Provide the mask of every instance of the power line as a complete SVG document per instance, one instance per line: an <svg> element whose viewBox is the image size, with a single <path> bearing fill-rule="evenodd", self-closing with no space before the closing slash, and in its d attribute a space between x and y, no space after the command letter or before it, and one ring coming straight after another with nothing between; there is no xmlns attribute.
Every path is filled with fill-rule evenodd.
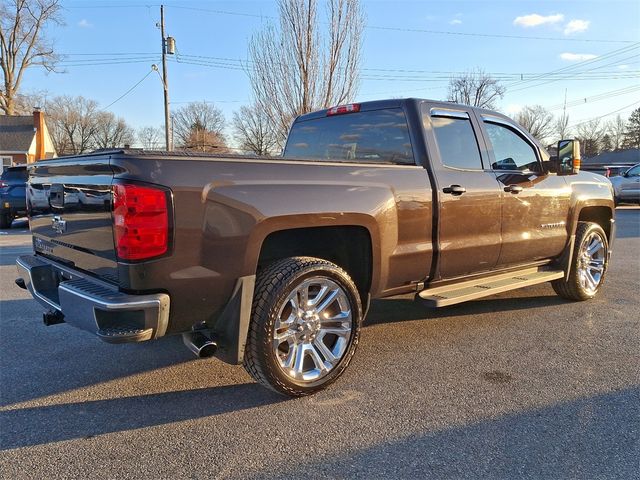
<svg viewBox="0 0 640 480"><path fill-rule="evenodd" d="M483 33L473 32L464 32L413 28L379 25L365 25L364 29L416 33L453 36L485 38L512 39L550 41L572 42L603 43L634 43L634 40L591 39L583 38L549 37ZM240 12L175 5L165 5L169 8L201 12L214 14L264 19L277 19L275 17L268 15L255 14ZM65 7L68 8L93 8L97 9L102 8L147 8L160 6L160 4L131 4L127 5L88 5Z"/></svg>
<svg viewBox="0 0 640 480"><path fill-rule="evenodd" d="M640 85L634 85L620 89L606 92L587 97L582 98L563 103L558 104L548 107L548 111L560 110L558 109L569 108L615 97L634 93L638 90L640 90Z"/></svg>
<svg viewBox="0 0 640 480"><path fill-rule="evenodd" d="M102 110L106 110L122 99L135 89L138 86L154 71L152 70L151 70L143 77L129 89L123 94L107 106L102 109Z"/></svg>
<svg viewBox="0 0 640 480"><path fill-rule="evenodd" d="M412 28L376 25L365 25L364 29L418 33L433 34L438 35L463 36L489 38L510 39L541 40L545 41L580 42L609 43L633 43L634 41L628 40L594 39L572 38L531 36L500 34L489 34L473 32L463 32ZM169 6L177 9L190 10L225 15L248 17L267 19L275 19L275 17L266 15L252 14L221 10L216 10L193 7L179 6Z"/></svg>
<svg viewBox="0 0 640 480"><path fill-rule="evenodd" d="M584 60L564 67L540 74L532 78L505 85L508 89L511 85L534 82L543 78L548 75L563 72L573 71L584 66L590 65L615 56L628 52L639 47L640 43L636 43L636 44L611 51L599 56L595 58Z"/></svg>
<svg viewBox="0 0 640 480"><path fill-rule="evenodd" d="M452 76L467 73L463 71L429 71L421 70L425 75L396 75L377 73L364 73L359 76L366 80L392 80L426 82L448 81ZM241 71L246 71L247 67L242 64L243 60L235 59L216 60L222 57L209 57L201 55L192 55L178 54L176 60L180 64L195 65ZM586 71L577 73L583 78L576 78L576 72L552 74L558 76L557 80L595 80L628 79L639 78L640 71L627 71L595 72ZM497 80L508 80L524 75L520 73L502 73L488 73ZM362 68L363 72L377 71L382 72L398 72L402 73L402 69L380 69Z"/></svg>
<svg viewBox="0 0 640 480"><path fill-rule="evenodd" d="M572 128L577 126L591 122L622 111L632 107L636 105L640 104L640 101L637 101L618 109L596 117L568 126L568 128Z"/></svg>
<svg viewBox="0 0 640 480"><path fill-rule="evenodd" d="M622 61L640 56L640 55L636 54L629 57L625 57L624 59L619 59L607 64L581 71L575 72L577 71L563 72L566 74L573 75L571 74L582 75L585 73L591 72L599 68L603 68L607 66L610 66ZM510 93L525 90L529 88L533 88L564 79L565 78L557 78L555 79L550 79L542 81L539 83L531 85L526 85L509 91ZM625 78L639 78L635 74L629 77L622 77ZM558 70L553 72L549 72L547 76L553 73L558 74ZM536 80L528 80L531 82ZM526 83L526 81L520 83ZM545 75L539 76L544 77ZM507 84L507 89L509 86Z"/></svg>
<svg viewBox="0 0 640 480"><path fill-rule="evenodd" d="M246 59L177 53L176 57L179 63L192 64L201 64L205 66L221 66L233 69L245 69L247 65L256 62ZM393 78L413 78L418 79L449 78L451 76L464 74L468 71L430 70L402 68L377 68L365 67L360 69L362 72L387 72L413 75L395 76ZM110 61L139 60L156 60L155 53L145 53L107 52L99 54L95 53L69 53L64 55L73 56L92 56L113 57L117 58L95 58L70 60L65 63L82 63ZM534 78L520 81L514 83L524 83L550 76L557 76L563 79L568 76L574 76L574 72L553 71L544 73L532 72L488 72L486 73L499 80L508 80L525 76L534 76ZM607 79L612 77L621 78L635 78L640 70L595 71L610 65L609 64L596 67L587 71L580 72L580 75ZM574 69L579 66L576 64L562 69L570 68ZM372 73L364 75L380 76L380 73ZM415 75L412 74L424 74L428 76ZM639 55L634 56L619 60L620 61ZM610 52L604 56L611 56ZM146 55L138 58L137 55ZM596 61L592 59L589 63Z"/></svg>

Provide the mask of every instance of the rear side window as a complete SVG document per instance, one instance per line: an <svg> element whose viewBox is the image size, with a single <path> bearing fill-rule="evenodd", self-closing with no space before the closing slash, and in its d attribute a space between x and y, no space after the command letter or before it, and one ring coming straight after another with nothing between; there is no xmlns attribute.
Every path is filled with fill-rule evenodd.
<svg viewBox="0 0 640 480"><path fill-rule="evenodd" d="M344 161L368 163L385 163L414 164L414 160L407 122L404 112L400 107L330 116L295 123L291 129L284 153L284 158L302 158L323 161Z"/></svg>
<svg viewBox="0 0 640 480"><path fill-rule="evenodd" d="M476 137L469 119L440 116L431 116L431 122L440 154L442 162L445 166L468 170L479 170L483 168L479 149Z"/></svg>

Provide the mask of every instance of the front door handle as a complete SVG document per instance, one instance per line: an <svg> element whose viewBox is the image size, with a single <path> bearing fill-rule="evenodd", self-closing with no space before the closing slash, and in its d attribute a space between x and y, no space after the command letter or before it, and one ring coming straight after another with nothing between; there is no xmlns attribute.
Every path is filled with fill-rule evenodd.
<svg viewBox="0 0 640 480"><path fill-rule="evenodd" d="M504 186L504 191L507 192L514 194L517 194L523 191L523 187L516 185L510 185L505 187Z"/></svg>
<svg viewBox="0 0 640 480"><path fill-rule="evenodd" d="M450 194L456 196L462 195L462 194L466 192L466 188L459 185L451 185L442 189L443 193Z"/></svg>

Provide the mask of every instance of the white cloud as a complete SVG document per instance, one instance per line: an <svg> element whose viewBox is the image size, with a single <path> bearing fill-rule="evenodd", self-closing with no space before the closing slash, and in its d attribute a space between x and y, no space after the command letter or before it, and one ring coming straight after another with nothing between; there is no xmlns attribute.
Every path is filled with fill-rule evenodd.
<svg viewBox="0 0 640 480"><path fill-rule="evenodd" d="M82 28L89 28L93 27L93 23L92 25L88 20L84 19L83 19L79 21L77 25Z"/></svg>
<svg viewBox="0 0 640 480"><path fill-rule="evenodd" d="M588 20L572 19L566 25L564 29L564 34L567 35L586 31L589 27L590 23Z"/></svg>
<svg viewBox="0 0 640 480"><path fill-rule="evenodd" d="M563 53L559 56L562 60L569 61L581 61L590 60L598 57L597 56L597 55L592 54L578 53L573 53L565 52L567 53Z"/></svg>
<svg viewBox="0 0 640 480"><path fill-rule="evenodd" d="M564 20L564 14L557 14L545 16L537 14L528 14L530 15L519 16L514 19L513 24L525 27L533 27L546 24L554 24L560 22Z"/></svg>
<svg viewBox="0 0 640 480"><path fill-rule="evenodd" d="M456 19L451 20L449 23L451 25L459 25L463 23L462 20L456 18Z"/></svg>
<svg viewBox="0 0 640 480"><path fill-rule="evenodd" d="M627 70L629 67L629 65L625 64L623 64L618 66L618 69L623 70Z"/></svg>

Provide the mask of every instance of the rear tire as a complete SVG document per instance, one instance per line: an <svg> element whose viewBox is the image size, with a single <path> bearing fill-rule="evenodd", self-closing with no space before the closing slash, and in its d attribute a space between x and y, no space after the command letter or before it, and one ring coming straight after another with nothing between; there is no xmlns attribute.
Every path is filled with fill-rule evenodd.
<svg viewBox="0 0 640 480"><path fill-rule="evenodd" d="M258 273L252 308L252 316L245 350L244 367L257 382L281 394L294 397L307 396L325 388L336 380L344 372L355 352L358 343L363 314L358 291L354 283L346 272L336 265L325 260L309 257L291 257L274 262Z"/></svg>
<svg viewBox="0 0 640 480"><path fill-rule="evenodd" d="M12 216L9 212L5 214L1 214L0 217L0 229L7 229L11 228L12 220Z"/></svg>
<svg viewBox="0 0 640 480"><path fill-rule="evenodd" d="M595 223L587 222L579 222L576 232L575 246L570 265L570 273L566 282L564 278L552 281L552 287L558 295L569 300L582 301L595 297L603 283L608 265L608 243L606 235L601 226Z"/></svg>

